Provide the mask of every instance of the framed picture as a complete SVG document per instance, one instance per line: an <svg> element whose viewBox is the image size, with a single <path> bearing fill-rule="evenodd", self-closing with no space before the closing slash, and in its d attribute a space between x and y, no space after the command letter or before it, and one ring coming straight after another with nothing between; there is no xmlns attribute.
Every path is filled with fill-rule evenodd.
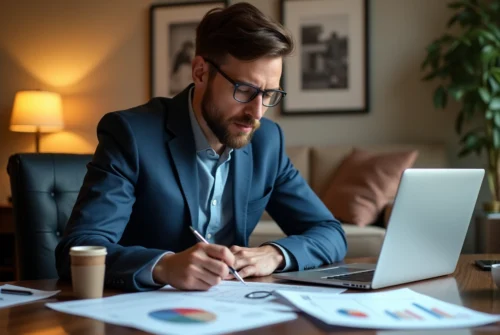
<svg viewBox="0 0 500 335"><path fill-rule="evenodd" d="M296 48L293 54L285 59L282 80L282 87L288 93L282 104L282 112L287 115L305 115L333 113L337 114L352 113L365 113L369 111L368 44L368 0L281 0L281 22L292 34L296 43Z"/></svg>
<svg viewBox="0 0 500 335"><path fill-rule="evenodd" d="M171 97L179 93L192 82L191 69L191 62L195 53L196 27L208 11L214 8L223 8L228 5L228 1L199 1L192 2L169 4L157 4L150 7L150 86L150 96Z"/></svg>

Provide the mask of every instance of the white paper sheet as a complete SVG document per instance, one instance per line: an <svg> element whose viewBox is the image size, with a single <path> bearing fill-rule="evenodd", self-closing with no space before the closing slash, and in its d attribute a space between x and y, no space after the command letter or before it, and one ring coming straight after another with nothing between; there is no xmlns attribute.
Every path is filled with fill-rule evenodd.
<svg viewBox="0 0 500 335"><path fill-rule="evenodd" d="M43 299L50 297L60 292L61 291L44 291L7 284L0 286L0 288L10 289L14 289L26 291L30 291L34 294L30 295L17 295L0 293L0 308L3 308L16 305L27 303Z"/></svg>
<svg viewBox="0 0 500 335"><path fill-rule="evenodd" d="M118 325L132 327L145 331L160 334L215 334L239 331L292 320L296 318L296 314L271 310L258 305L249 305L221 302L206 298L186 296L178 291L154 291L119 295L101 299L93 299L56 303L47 303L48 307L58 311L91 318Z"/></svg>
<svg viewBox="0 0 500 335"><path fill-rule="evenodd" d="M346 289L327 287L282 284L276 283L246 282L247 286L237 281L223 281L218 285L213 287L207 291L190 292L182 291L178 291L179 294L191 297L203 297L213 299L220 302L237 303L265 305L265 306L276 310L287 311L293 311L298 309L278 303L277 297L272 294L265 298L253 299L245 297L250 293L258 291L269 292L271 293L276 290L285 290L293 292L305 292L318 293L339 294L347 290ZM169 286L165 286L160 291L171 291L176 290Z"/></svg>
<svg viewBox="0 0 500 335"><path fill-rule="evenodd" d="M477 312L470 309L441 301L422 294L417 293L409 289L399 289L395 290L375 293L362 293L335 295L290 292L277 290L274 294L285 299L303 311L329 324L350 327L384 329L426 329L449 328L463 328L479 326L499 321L500 315L493 315Z"/></svg>

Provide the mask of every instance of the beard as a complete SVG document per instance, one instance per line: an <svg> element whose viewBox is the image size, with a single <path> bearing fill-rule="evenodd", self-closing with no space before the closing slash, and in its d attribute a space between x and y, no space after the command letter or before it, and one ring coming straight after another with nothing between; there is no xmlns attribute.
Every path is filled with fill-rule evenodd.
<svg viewBox="0 0 500 335"><path fill-rule="evenodd" d="M203 96L201 103L201 109L202 115L207 124L220 143L231 148L238 149L247 145L251 140L254 133L260 126L260 121L253 118L251 115L245 114L239 117L233 117L226 119L223 112L214 104L212 96L212 86L209 84ZM230 126L235 123L253 128L250 132L239 132L233 135L230 131Z"/></svg>

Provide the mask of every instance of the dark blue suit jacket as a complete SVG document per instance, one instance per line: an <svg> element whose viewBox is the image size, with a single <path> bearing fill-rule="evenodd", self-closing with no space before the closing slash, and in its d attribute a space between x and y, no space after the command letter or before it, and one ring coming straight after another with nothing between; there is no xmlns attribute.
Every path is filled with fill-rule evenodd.
<svg viewBox="0 0 500 335"><path fill-rule="evenodd" d="M100 245L108 248L105 285L126 290L142 290L135 277L146 264L167 250L177 252L187 249L197 242L189 229L191 222L198 220L198 196L196 150L188 112L188 89L172 99L154 98L144 105L123 111L106 114L99 123L97 130L99 143L86 175L63 238L56 249L57 268L61 278L70 278L69 248L78 245ZM343 230L338 222L319 199L291 163L285 152L285 141L280 127L270 120L262 119L261 126L256 132L250 144L233 152L231 162L234 180L234 207L235 245L247 246L249 237L266 209L288 236L275 242L290 252L296 260L299 270L312 268L344 259L347 248Z"/></svg>

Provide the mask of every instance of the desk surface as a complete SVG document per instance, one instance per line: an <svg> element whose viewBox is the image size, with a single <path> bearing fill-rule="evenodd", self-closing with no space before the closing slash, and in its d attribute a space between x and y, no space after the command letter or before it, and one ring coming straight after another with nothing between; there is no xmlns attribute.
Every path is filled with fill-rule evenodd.
<svg viewBox="0 0 500 335"><path fill-rule="evenodd" d="M66 334L92 334L96 335L109 334L146 334L137 330L103 323L95 320L57 312L43 306L47 302L55 302L73 300L70 284L53 280L39 280L37 281L24 281L13 283L22 286L45 290L63 290L57 296L41 301L4 309L0 309L0 334L19 334L34 333L47 335ZM490 254L486 255L462 255L453 275L419 282L405 286L427 294L434 295L428 292L446 292L454 294L450 289L455 287L456 299L465 306L481 312L500 314L500 291L492 281L490 272L478 270L472 263L476 259L500 259L500 254ZM297 320L242 332L240 334L325 334L345 331L351 334L377 334L374 330L353 329L325 326L300 315ZM500 333L500 323L470 329L470 334L478 334L483 332L494 333ZM375 259L350 259L345 262L373 262ZM110 296L121 293L117 291L105 290L105 296ZM448 332L446 334L464 334L464 329ZM269 277L264 277L253 281L274 281Z"/></svg>

